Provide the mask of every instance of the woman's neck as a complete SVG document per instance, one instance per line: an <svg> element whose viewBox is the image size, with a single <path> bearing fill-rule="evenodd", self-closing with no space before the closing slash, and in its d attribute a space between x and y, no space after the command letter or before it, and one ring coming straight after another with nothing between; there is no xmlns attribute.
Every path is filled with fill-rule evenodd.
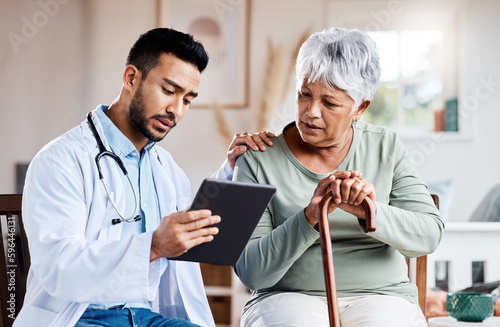
<svg viewBox="0 0 500 327"><path fill-rule="evenodd" d="M284 131L284 138L293 155L306 167L312 171L318 173L329 173L336 170L348 154L353 138L353 130L351 127L347 132L345 138L336 144L328 147L316 147L303 141L296 126L293 126Z"/></svg>

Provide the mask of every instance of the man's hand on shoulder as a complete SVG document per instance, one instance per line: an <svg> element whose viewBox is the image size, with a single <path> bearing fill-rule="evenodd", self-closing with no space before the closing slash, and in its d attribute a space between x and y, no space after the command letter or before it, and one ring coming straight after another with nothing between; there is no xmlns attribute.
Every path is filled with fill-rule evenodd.
<svg viewBox="0 0 500 327"><path fill-rule="evenodd" d="M236 134L233 138L232 142L229 147L227 152L227 156L230 167L234 169L236 160L239 156L246 152L248 146L255 151L266 151L266 145L270 146L274 145L270 138L275 137L275 133L263 131L262 132L250 134L246 132Z"/></svg>

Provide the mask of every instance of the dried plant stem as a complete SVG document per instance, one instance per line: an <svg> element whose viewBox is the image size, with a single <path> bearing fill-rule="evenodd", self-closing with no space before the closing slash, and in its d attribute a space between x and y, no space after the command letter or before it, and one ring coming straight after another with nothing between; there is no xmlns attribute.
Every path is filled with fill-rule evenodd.
<svg viewBox="0 0 500 327"><path fill-rule="evenodd" d="M226 145L229 145L231 142L233 137L233 133L231 128L225 116L221 106L216 102L213 103L213 108L216 122L218 129L218 130Z"/></svg>
<svg viewBox="0 0 500 327"><path fill-rule="evenodd" d="M309 30L302 34L292 52L289 59L287 68L285 73L285 59L284 51L282 46L274 47L272 40L268 38L267 43L268 51L265 74L263 84L263 96L261 105L257 120L257 131L265 130L268 126L272 112L277 108L279 104L284 103L288 94L294 87L293 83L295 80L295 64L298 53L302 44L309 36ZM221 106L217 102L213 102L213 107L215 118L219 133L226 144L230 144L234 134L226 118Z"/></svg>
<svg viewBox="0 0 500 327"><path fill-rule="evenodd" d="M301 46L307 40L310 35L309 29L307 29L300 37L290 57L288 68L284 81L284 86L281 98L281 103L285 102L287 96L290 91L295 89L293 82L295 81L296 63L297 56Z"/></svg>
<svg viewBox="0 0 500 327"><path fill-rule="evenodd" d="M265 130L269 122L270 115L275 108L276 107L279 94L282 87L282 80L284 68L284 52L281 46L275 49L271 40L268 38L268 54L266 66L266 71L264 76L263 91L264 96L260 110L257 129L259 131Z"/></svg>

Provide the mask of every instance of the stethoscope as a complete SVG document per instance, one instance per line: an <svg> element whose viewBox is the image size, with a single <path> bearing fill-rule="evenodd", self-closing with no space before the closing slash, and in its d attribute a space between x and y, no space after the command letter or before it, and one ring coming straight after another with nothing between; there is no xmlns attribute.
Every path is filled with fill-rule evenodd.
<svg viewBox="0 0 500 327"><path fill-rule="evenodd" d="M103 185L106 192L107 196L115 210L120 218L116 218L112 219L113 226L122 222L127 222L131 223L141 221L141 216L137 214L139 207L139 205L136 192L131 181L127 171L121 159L113 152L106 149L102 141L92 120L92 112L90 112L87 117L88 122L90 126L92 132L96 140L99 150L99 152L95 158L95 160L99 175L99 177ZM121 214L116 205L112 199L104 181L103 176L101 169L100 162L101 158L107 156L108 156L116 162L120 168L127 179L132 189L134 197L135 203L135 208L134 213L130 216L126 218Z"/></svg>

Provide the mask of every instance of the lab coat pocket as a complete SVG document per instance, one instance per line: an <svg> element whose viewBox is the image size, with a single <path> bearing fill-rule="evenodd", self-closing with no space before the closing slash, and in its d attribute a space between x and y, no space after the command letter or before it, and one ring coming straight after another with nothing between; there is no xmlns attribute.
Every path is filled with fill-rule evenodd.
<svg viewBox="0 0 500 327"><path fill-rule="evenodd" d="M57 317L58 313L48 310L31 305L25 305L20 314L16 318L13 326L17 327L40 326L51 326L51 324Z"/></svg>

